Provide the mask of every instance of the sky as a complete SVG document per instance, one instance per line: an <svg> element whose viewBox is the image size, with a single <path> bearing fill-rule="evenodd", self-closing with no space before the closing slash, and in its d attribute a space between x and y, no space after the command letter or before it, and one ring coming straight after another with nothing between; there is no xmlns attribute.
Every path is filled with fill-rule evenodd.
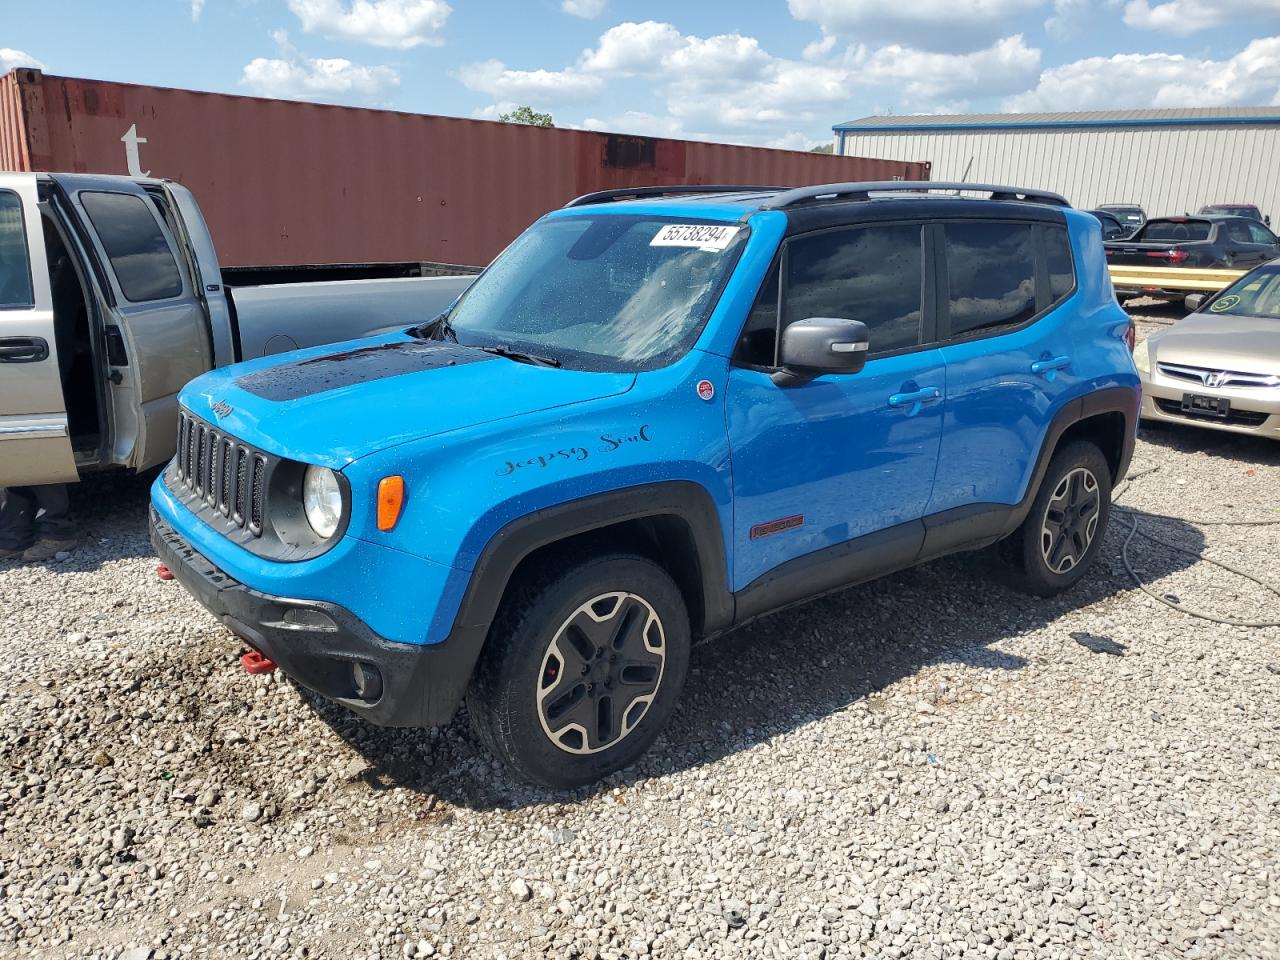
<svg viewBox="0 0 1280 960"><path fill-rule="evenodd" d="M10 0L0 24L0 71L28 64L59 75L489 119L520 104L553 114L557 126L805 149L831 141L832 124L875 114L1029 111L1280 104L1280 0L665 0L39 0Z"/></svg>

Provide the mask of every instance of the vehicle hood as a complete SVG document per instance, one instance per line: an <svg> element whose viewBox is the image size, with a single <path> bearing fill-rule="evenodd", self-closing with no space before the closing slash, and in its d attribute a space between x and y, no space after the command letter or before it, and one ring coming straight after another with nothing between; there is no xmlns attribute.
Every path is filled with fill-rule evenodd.
<svg viewBox="0 0 1280 960"><path fill-rule="evenodd" d="M234 365L208 373L191 382L180 395L181 403L195 414L235 437L276 455L340 469L359 457L402 443L547 409L572 405L627 392L636 380L633 373L595 373L531 366L456 344L420 340L400 333L316 348Z"/></svg>
<svg viewBox="0 0 1280 960"><path fill-rule="evenodd" d="M1160 361L1244 372L1271 373L1280 372L1280 320L1262 317L1237 316L1224 314L1198 313L1187 317L1170 328L1152 336L1149 341L1152 357Z"/></svg>

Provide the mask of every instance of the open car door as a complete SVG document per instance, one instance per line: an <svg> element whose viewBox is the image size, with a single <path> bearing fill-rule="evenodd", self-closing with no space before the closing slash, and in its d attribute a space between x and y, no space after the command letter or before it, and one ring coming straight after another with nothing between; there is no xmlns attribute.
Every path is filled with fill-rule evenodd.
<svg viewBox="0 0 1280 960"><path fill-rule="evenodd" d="M167 221L163 206L169 200L158 183L154 194L138 183L86 175L54 175L55 182L70 200L88 238L96 264L97 281L105 304L103 333L107 352L109 412L113 438L112 461L139 470L170 458L174 449L177 419L177 394L188 381L211 368L212 348L203 295L193 278L191 261Z"/></svg>
<svg viewBox="0 0 1280 960"><path fill-rule="evenodd" d="M70 435L59 364L51 292L35 176L28 174L0 173L0 488L35 483L70 482L78 479Z"/></svg>

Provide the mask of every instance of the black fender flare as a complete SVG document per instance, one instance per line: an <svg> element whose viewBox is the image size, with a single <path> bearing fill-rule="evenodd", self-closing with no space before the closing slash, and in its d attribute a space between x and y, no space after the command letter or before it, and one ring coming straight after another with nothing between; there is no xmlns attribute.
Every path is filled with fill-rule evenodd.
<svg viewBox="0 0 1280 960"><path fill-rule="evenodd" d="M735 599L730 591L723 535L714 501L703 485L690 481L665 481L626 487L560 503L514 519L490 536L475 565L448 637L440 645L442 653L448 649L448 666L436 680L433 714L436 718L452 713L461 700L484 645L488 632L511 579L522 561L539 548L624 522L661 517L675 517L687 524L695 546L703 609L699 612L703 635L718 632L733 624Z"/></svg>

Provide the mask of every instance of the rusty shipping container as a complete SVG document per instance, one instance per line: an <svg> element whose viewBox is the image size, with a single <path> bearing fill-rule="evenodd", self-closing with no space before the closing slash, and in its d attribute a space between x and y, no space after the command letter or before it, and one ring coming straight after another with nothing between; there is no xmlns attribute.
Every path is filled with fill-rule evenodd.
<svg viewBox="0 0 1280 960"><path fill-rule="evenodd" d="M391 262L486 263L533 220L577 195L596 190L652 184L741 183L791 185L858 180L928 179L928 164L516 125L496 122L209 93L47 75L21 67L0 78L0 168L23 171L58 171L145 175L175 179L192 190L205 213L223 263L230 266Z"/></svg>

